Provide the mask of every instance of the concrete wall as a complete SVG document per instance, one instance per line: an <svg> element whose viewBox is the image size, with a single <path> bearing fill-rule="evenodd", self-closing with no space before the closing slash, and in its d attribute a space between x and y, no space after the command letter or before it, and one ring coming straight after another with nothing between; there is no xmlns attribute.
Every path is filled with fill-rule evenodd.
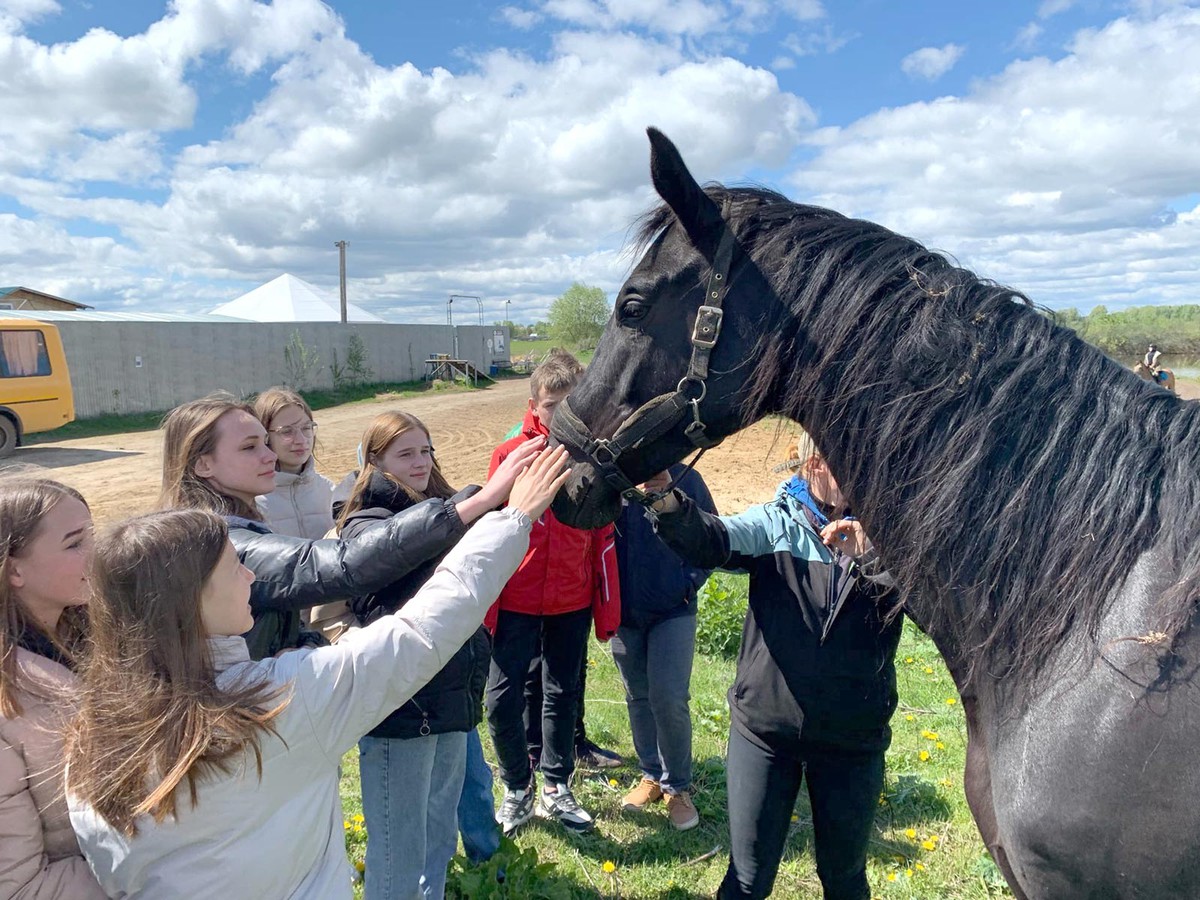
<svg viewBox="0 0 1200 900"><path fill-rule="evenodd" d="M350 335L357 334L363 342L374 381L400 382L422 379L425 360L432 354L454 354L456 331L458 358L469 360L486 373L499 360L491 350L493 326L309 323L198 323L57 321L71 373L77 418L86 418L111 413L156 412L221 389L242 397L290 380L283 350L293 332L298 331L305 345L316 350L320 360L303 387L307 389L334 387L330 366L335 348L340 362L344 363Z"/></svg>

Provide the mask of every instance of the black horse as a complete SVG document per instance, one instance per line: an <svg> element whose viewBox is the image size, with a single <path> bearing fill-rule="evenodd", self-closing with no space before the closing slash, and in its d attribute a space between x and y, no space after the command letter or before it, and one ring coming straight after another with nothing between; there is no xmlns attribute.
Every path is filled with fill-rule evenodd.
<svg viewBox="0 0 1200 900"><path fill-rule="evenodd" d="M812 435L905 595L904 611L935 639L959 687L968 722L967 797L985 842L1018 898L1200 898L1200 686L1195 621L1200 581L1200 408L1153 387L1074 336L1010 289L980 279L917 243L871 223L791 202L769 190L699 186L668 139L650 129L652 181L665 204L646 215L639 232L643 256L616 299L615 311L583 380L554 419L553 434L572 449L574 473L553 507L563 521L589 528L616 517L622 492L637 500L635 482L771 413L792 417Z"/></svg>

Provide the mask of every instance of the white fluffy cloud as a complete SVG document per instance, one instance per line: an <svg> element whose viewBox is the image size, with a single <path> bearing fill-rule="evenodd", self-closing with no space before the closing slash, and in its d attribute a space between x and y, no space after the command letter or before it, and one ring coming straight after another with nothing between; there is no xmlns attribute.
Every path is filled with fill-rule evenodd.
<svg viewBox="0 0 1200 900"><path fill-rule="evenodd" d="M978 83L968 95L881 111L842 129L822 129L813 137L819 155L793 178L797 185L826 205L879 221L952 253L985 275L1007 281L1059 306L1197 300L1194 260L1200 251L1197 211L1175 214L1171 203L1194 205L1200 170L1200 77L1193 61L1200 57L1200 10L1182 8L1157 19L1122 18L1101 29L1081 32L1059 61L1037 58L1014 63L993 79Z"/></svg>
<svg viewBox="0 0 1200 900"><path fill-rule="evenodd" d="M934 81L953 68L965 51L965 47L952 43L939 47L928 47L922 48L906 56L901 62L901 70L911 77Z"/></svg>

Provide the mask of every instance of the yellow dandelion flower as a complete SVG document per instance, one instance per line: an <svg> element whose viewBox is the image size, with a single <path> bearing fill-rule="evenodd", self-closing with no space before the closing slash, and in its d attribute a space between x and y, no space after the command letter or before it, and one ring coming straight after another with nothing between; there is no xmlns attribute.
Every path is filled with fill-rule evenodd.
<svg viewBox="0 0 1200 900"><path fill-rule="evenodd" d="M935 741L939 739L939 734L936 732L928 730L922 731L922 736L926 739Z"/></svg>
<svg viewBox="0 0 1200 900"><path fill-rule="evenodd" d="M951 779L947 777L940 779L939 783L944 787L949 788L953 786L953 783Z"/></svg>
<svg viewBox="0 0 1200 900"><path fill-rule="evenodd" d="M935 745L935 748L940 751L945 749L945 746L943 742L938 741Z"/></svg>
<svg viewBox="0 0 1200 900"><path fill-rule="evenodd" d="M915 716L911 714L907 714L905 717L905 720L910 722L915 721Z"/></svg>
<svg viewBox="0 0 1200 900"><path fill-rule="evenodd" d="M923 841L921 845L926 851L934 851L937 845L935 840L930 838Z"/></svg>
<svg viewBox="0 0 1200 900"><path fill-rule="evenodd" d="M889 872L886 877L888 882L892 882L896 881L897 877L896 872Z"/></svg>
<svg viewBox="0 0 1200 900"><path fill-rule="evenodd" d="M924 670L925 674L930 674L931 676L934 672L934 670L931 666L926 666Z"/></svg>
<svg viewBox="0 0 1200 900"><path fill-rule="evenodd" d="M617 787L619 782L615 779L611 779L610 777L609 782L610 786Z"/></svg>
<svg viewBox="0 0 1200 900"><path fill-rule="evenodd" d="M925 867L923 863L917 862L914 867L918 872L925 871Z"/></svg>
<svg viewBox="0 0 1200 900"><path fill-rule="evenodd" d="M904 833L910 839L915 839L918 833L912 828L907 828Z"/></svg>
<svg viewBox="0 0 1200 900"><path fill-rule="evenodd" d="M907 664L911 664L914 662L914 658L910 656L905 658L904 662Z"/></svg>
<svg viewBox="0 0 1200 900"><path fill-rule="evenodd" d="M957 704L957 698L947 698L946 704L952 706Z"/></svg>
<svg viewBox="0 0 1200 900"><path fill-rule="evenodd" d="M344 820L343 824L345 830L350 830L352 826L351 827L351 822L348 820Z"/></svg>
<svg viewBox="0 0 1200 900"><path fill-rule="evenodd" d="M918 755L918 757L921 762L927 762L930 758L930 753L926 750L921 750Z"/></svg>
<svg viewBox="0 0 1200 900"><path fill-rule="evenodd" d="M909 878L913 877L913 869L910 868L905 870L905 876Z"/></svg>
<svg viewBox="0 0 1200 900"><path fill-rule="evenodd" d="M610 860L606 860L602 865L602 869L605 874L613 874L616 870L616 866L614 862Z"/></svg>
<svg viewBox="0 0 1200 900"><path fill-rule="evenodd" d="M791 823L795 823L799 822L799 817L796 813L791 816Z"/></svg>
<svg viewBox="0 0 1200 900"><path fill-rule="evenodd" d="M354 867L360 874L364 872L365 868L365 860L355 860Z"/></svg>
<svg viewBox="0 0 1200 900"><path fill-rule="evenodd" d="M360 814L356 814L352 817L352 821L359 823L364 823L365 819L364 815Z"/></svg>

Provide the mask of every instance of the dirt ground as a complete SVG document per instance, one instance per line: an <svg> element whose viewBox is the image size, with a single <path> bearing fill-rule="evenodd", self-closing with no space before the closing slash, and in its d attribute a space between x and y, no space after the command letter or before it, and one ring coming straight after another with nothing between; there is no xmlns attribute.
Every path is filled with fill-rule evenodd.
<svg viewBox="0 0 1200 900"><path fill-rule="evenodd" d="M336 482L356 466L355 451L367 422L378 412L397 407L420 417L430 430L442 469L454 486L483 481L492 450L524 413L529 383L523 380L503 381L484 391L435 393L407 399L352 404L318 411L318 469ZM51 476L78 489L88 500L98 525L152 509L156 501L161 477L161 434L153 430L71 440L20 448L0 465L4 469L28 466L42 467ZM705 478L721 511L735 512L769 498L783 476L770 470L784 459L789 438L800 429L792 423L763 422L727 440L719 447L707 453L698 467Z"/></svg>

